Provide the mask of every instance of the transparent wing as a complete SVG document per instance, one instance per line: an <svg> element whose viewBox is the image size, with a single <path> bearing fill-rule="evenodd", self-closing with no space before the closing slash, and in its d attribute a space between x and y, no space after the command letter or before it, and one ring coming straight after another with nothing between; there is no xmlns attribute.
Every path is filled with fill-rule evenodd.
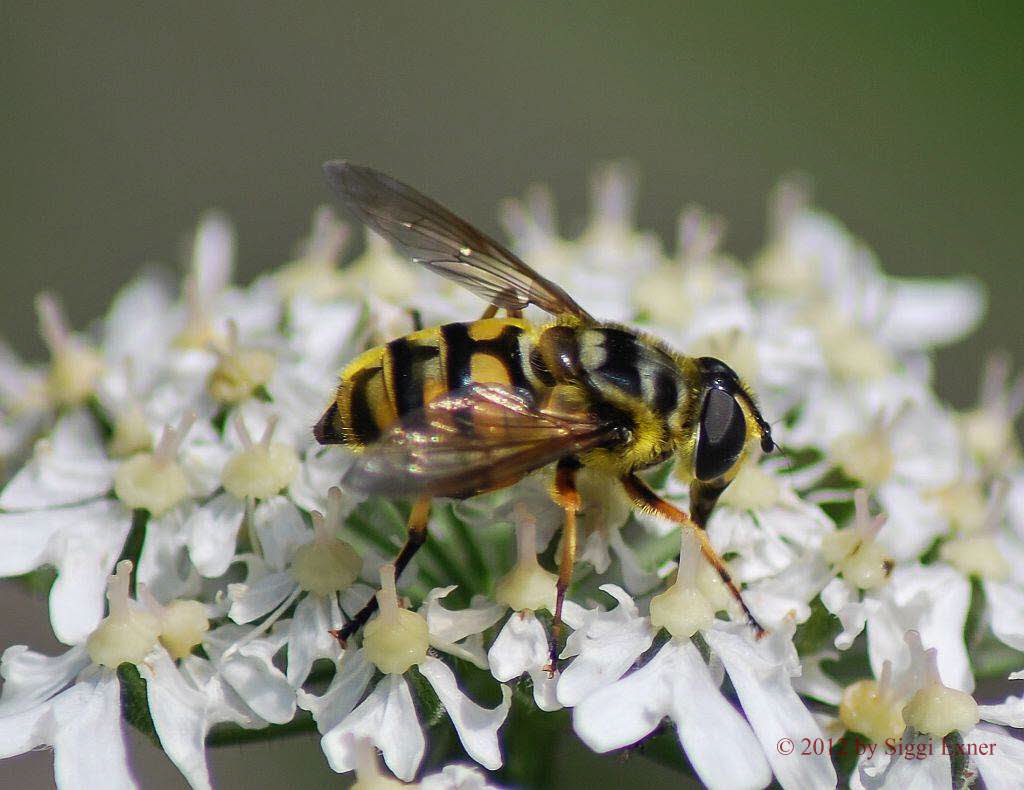
<svg viewBox="0 0 1024 790"><path fill-rule="evenodd" d="M415 261L455 281L501 308L521 310L531 303L554 315L572 314L592 323L594 319L561 288L540 275L500 244L433 200L404 184L374 169L339 160L325 163L324 171L332 188L346 207L362 221L388 239Z"/></svg>
<svg viewBox="0 0 1024 790"><path fill-rule="evenodd" d="M554 413L537 408L525 393L497 385L474 384L446 395L405 416L373 445L360 454L341 480L343 487L366 494L406 497L425 494L460 498L510 485L529 472L563 457L617 438L619 426L584 415Z"/></svg>

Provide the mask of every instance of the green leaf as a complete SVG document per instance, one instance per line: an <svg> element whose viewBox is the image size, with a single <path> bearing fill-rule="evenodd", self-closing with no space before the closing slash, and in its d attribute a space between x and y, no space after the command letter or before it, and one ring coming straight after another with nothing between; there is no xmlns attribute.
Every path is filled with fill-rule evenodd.
<svg viewBox="0 0 1024 790"><path fill-rule="evenodd" d="M539 711L534 702L531 683L525 681L517 684L513 694L510 712L501 734L505 764L497 774L498 784L514 787L535 788L554 787L556 761L560 742L571 729L568 711L563 709L552 712Z"/></svg>
<svg viewBox="0 0 1024 790"><path fill-rule="evenodd" d="M977 679L996 678L1005 680L1010 673L1017 671L1024 665L1024 653L1005 645L990 634L986 634L975 649L971 649L971 660Z"/></svg>
<svg viewBox="0 0 1024 790"><path fill-rule="evenodd" d="M835 637L842 631L841 621L827 609L817 596L811 604L811 616L803 623L798 626L794 638L794 644L800 656L812 655L833 646Z"/></svg>
<svg viewBox="0 0 1024 790"><path fill-rule="evenodd" d="M16 581L21 583L32 595L44 597L49 595L50 590L57 576L56 568L49 565L44 565L26 574L16 577Z"/></svg>

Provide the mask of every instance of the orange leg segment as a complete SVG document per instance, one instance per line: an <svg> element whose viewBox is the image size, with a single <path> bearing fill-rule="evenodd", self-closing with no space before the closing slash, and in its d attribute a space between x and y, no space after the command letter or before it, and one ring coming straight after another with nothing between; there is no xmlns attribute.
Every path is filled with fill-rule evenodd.
<svg viewBox="0 0 1024 790"><path fill-rule="evenodd" d="M632 474L622 476L621 481L627 494L636 506L643 510L656 514L676 523L693 527L701 545L702 553L716 571L740 607L749 623L754 629L758 639L762 638L767 632L757 621L745 603L737 586L733 581L724 561L711 544L704 528L696 522L686 513L660 497L638 477Z"/></svg>

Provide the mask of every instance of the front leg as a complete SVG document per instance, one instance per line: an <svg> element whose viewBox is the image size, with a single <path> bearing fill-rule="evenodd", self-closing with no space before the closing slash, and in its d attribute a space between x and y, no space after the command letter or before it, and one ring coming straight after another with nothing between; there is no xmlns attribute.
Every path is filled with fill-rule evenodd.
<svg viewBox="0 0 1024 790"><path fill-rule="evenodd" d="M703 525L698 523L687 514L662 498L634 474L627 474L620 478L626 492L635 505L643 510L663 517L676 523L692 527L700 542L702 554L710 562L741 608L746 618L753 628L758 639L762 638L767 632L757 621L745 603L739 590L733 581L724 561L711 544Z"/></svg>

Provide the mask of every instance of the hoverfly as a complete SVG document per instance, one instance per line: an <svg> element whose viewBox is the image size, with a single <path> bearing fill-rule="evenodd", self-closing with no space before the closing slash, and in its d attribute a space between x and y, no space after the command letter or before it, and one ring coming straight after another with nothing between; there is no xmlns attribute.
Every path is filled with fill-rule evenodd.
<svg viewBox="0 0 1024 790"><path fill-rule="evenodd" d="M536 469L555 463L552 498L564 511L562 551L551 640L554 666L565 593L571 579L576 549L576 516L582 505L574 480L583 466L618 480L635 506L696 530L703 551L757 631L763 634L703 529L717 500L757 445L766 453L774 448L771 432L748 389L725 363L710 357L690 358L631 328L597 320L560 288L534 271L509 250L423 194L377 170L343 161L330 161L323 166L331 187L350 212L418 263L481 295L489 304L480 319L420 330L362 353L343 370L334 399L313 430L320 444L343 444L358 453L341 484L360 493L414 499L406 542L394 563L398 575L425 540L432 497L463 498L509 486ZM657 495L636 473L675 456L691 478L689 515ZM375 597L336 634L343 642L369 619L377 605ZM523 309L532 304L553 316L549 322L537 325L523 319Z"/></svg>

